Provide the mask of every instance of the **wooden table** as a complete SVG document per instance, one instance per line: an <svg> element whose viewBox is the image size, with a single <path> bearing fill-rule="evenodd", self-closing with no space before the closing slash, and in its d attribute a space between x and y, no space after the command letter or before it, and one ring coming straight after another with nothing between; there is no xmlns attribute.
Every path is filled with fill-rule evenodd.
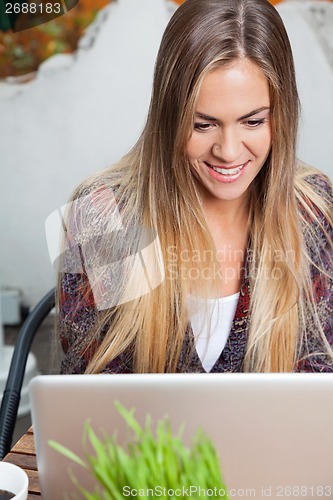
<svg viewBox="0 0 333 500"><path fill-rule="evenodd" d="M9 462L19 466L20 467L25 470L29 478L29 487L28 500L41 500L40 486L38 476L34 438L32 427L31 427L14 446L9 453L4 459L5 462Z"/></svg>

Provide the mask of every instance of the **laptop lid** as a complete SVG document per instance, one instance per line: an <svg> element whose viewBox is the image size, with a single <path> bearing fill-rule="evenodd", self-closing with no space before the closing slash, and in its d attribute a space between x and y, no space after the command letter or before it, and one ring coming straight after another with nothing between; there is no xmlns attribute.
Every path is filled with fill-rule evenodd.
<svg viewBox="0 0 333 500"><path fill-rule="evenodd" d="M32 419L33 423L40 481L43 500L59 500L77 492L68 474L69 466L82 483L89 486L89 480L83 475L84 471L48 446L48 439L56 440L82 456L82 437L84 425L88 418L97 434L101 428L111 435L117 430L118 442L123 443L130 435L123 419L114 406L115 399L128 409L136 408L135 416L142 425L147 414L151 415L155 423L165 415L169 415L175 434L184 422L186 437L193 437L199 426L210 436L219 454L224 478L231 498L293 498L312 499L321 497L333 499L333 376L328 374L200 374L132 375L49 375L35 377L31 384Z"/></svg>

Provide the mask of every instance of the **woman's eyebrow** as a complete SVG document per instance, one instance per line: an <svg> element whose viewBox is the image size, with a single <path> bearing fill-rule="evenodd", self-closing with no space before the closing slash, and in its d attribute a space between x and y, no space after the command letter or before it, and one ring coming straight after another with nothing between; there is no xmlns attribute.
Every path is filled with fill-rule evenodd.
<svg viewBox="0 0 333 500"><path fill-rule="evenodd" d="M241 121L245 119L249 118L263 111L269 110L271 108L264 106L250 112L243 116L237 119L239 120L236 121ZM220 123L220 120L211 116L205 114L198 111L195 114L197 117L208 121L212 121Z"/></svg>
<svg viewBox="0 0 333 500"><path fill-rule="evenodd" d="M239 118L238 121L240 121L249 118L254 115L255 115L263 111L270 110L270 108L268 107L263 106L263 107L257 109L252 111L249 113Z"/></svg>

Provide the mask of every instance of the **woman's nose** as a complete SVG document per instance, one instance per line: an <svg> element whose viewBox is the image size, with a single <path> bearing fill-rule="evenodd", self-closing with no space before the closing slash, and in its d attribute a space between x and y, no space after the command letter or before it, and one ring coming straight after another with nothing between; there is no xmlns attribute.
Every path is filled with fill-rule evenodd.
<svg viewBox="0 0 333 500"><path fill-rule="evenodd" d="M214 156L218 158L221 162L225 164L229 164L240 158L241 153L242 149L242 143L241 139L236 131L232 130L223 130L219 135L218 139L214 143L213 148L213 152Z"/></svg>

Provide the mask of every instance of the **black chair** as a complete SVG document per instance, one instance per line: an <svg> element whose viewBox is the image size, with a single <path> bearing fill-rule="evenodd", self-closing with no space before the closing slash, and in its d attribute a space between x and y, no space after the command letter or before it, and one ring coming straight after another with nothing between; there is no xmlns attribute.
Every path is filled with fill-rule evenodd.
<svg viewBox="0 0 333 500"><path fill-rule="evenodd" d="M26 364L30 349L33 339L40 325L55 305L55 288L54 288L46 294L27 317L21 328L15 345L0 409L0 461L10 451L11 447L13 434L17 416Z"/></svg>

